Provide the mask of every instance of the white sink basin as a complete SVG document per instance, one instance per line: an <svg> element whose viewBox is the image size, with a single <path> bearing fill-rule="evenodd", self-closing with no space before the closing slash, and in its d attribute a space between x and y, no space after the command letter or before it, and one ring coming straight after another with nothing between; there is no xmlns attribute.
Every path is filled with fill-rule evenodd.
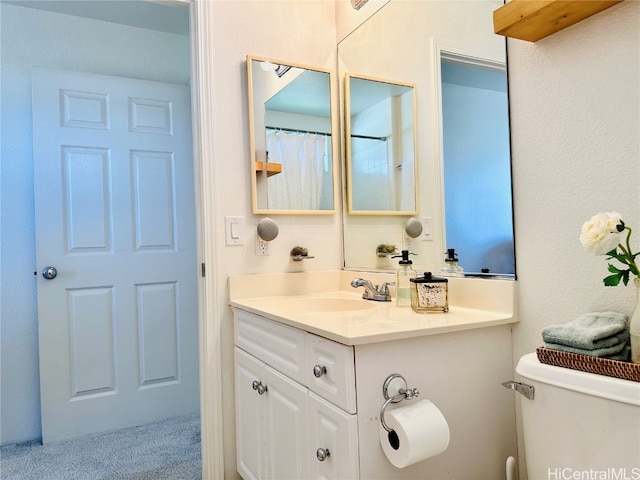
<svg viewBox="0 0 640 480"><path fill-rule="evenodd" d="M339 312L365 310L375 308L379 302L360 299L338 298L332 297L316 297L312 298L299 298L282 301L278 305L289 310L302 313L325 312Z"/></svg>

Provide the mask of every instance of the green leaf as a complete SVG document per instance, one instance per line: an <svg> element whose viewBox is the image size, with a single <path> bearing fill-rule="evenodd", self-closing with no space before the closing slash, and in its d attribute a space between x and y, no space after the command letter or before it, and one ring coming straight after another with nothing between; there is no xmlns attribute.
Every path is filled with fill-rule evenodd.
<svg viewBox="0 0 640 480"><path fill-rule="evenodd" d="M622 275L623 277L623 282L626 287L629 281L629 276L630 272L629 270L625 270Z"/></svg>
<svg viewBox="0 0 640 480"><path fill-rule="evenodd" d="M618 254L617 253L608 257L607 260L615 259L620 262L624 264L628 263L627 262L627 258L626 255L622 253Z"/></svg>
<svg viewBox="0 0 640 480"><path fill-rule="evenodd" d="M617 245L615 248L605 254L608 255L610 257L615 257L617 254Z"/></svg>
<svg viewBox="0 0 640 480"><path fill-rule="evenodd" d="M621 274L624 272L613 265L612 264L608 264L608 271L612 273Z"/></svg>
<svg viewBox="0 0 640 480"><path fill-rule="evenodd" d="M618 273L619 274L612 275L607 277L603 279L603 282L605 286L617 286L620 282L623 276L622 274Z"/></svg>

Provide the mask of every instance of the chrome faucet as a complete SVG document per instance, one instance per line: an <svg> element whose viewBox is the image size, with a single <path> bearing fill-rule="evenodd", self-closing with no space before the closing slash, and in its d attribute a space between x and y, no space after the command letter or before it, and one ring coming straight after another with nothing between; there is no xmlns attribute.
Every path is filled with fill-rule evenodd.
<svg viewBox="0 0 640 480"><path fill-rule="evenodd" d="M356 278L351 281L351 287L356 288L362 286L366 289L362 296L363 299L378 301L391 301L391 297L388 286L396 284L393 282L385 282L378 287L373 285L371 281L360 278Z"/></svg>

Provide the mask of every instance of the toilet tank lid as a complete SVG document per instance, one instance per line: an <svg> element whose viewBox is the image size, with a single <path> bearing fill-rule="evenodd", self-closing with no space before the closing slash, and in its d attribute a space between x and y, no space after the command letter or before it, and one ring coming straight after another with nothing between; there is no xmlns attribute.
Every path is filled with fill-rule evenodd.
<svg viewBox="0 0 640 480"><path fill-rule="evenodd" d="M632 381L594 374L541 363L534 352L521 357L515 371L523 378L586 394L634 405L640 406L640 383Z"/></svg>

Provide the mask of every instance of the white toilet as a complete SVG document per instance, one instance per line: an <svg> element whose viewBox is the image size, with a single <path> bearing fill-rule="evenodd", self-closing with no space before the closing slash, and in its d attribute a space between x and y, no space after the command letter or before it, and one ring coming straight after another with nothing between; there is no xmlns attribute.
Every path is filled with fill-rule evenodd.
<svg viewBox="0 0 640 480"><path fill-rule="evenodd" d="M521 396L521 407L524 437L524 447L529 479L602 478L640 479L640 383L543 364L538 361L536 353L524 355L519 361L515 371L520 375L522 383L532 385L535 389L533 401Z"/></svg>

